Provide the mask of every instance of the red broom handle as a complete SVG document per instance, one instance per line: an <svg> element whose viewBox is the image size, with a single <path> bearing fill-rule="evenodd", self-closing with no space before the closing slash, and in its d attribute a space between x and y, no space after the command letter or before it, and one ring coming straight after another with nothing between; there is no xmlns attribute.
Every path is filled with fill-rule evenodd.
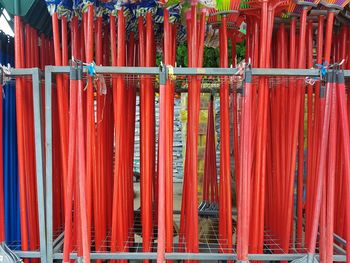
<svg viewBox="0 0 350 263"><path fill-rule="evenodd" d="M326 100L326 107L324 111L323 124L323 129L321 141L320 152L320 157L319 162L317 166L318 179L315 196L316 196L314 207L313 206L314 212L312 218L311 228L309 249L310 253L314 253L316 244L316 240L318 223L320 213L321 199L321 193L322 185L324 181L324 171L323 167L326 165L321 162L325 162L326 156L326 146L328 137L329 127L329 115L330 111L331 101L329 87L327 85ZM333 24L334 18L334 12L328 12L327 15L326 33L324 53L324 61L329 64L330 58L331 47L332 35ZM320 109L323 110L323 107Z"/></svg>
<svg viewBox="0 0 350 263"><path fill-rule="evenodd" d="M77 98L78 105L77 114L78 120L77 135L76 133L77 138L78 150L78 169L79 187L80 221L82 244L83 254L83 258L84 262L89 263L90 261L90 250L88 228L88 221L86 195L86 169L85 156L84 137L83 114L83 109L82 105L83 101L83 89L84 89L82 80L80 79L78 82L78 100Z"/></svg>
<svg viewBox="0 0 350 263"><path fill-rule="evenodd" d="M79 181L79 177L80 176L76 176L75 183L75 201L76 199L75 206L75 212L76 210L75 217L75 222L76 222L74 226L75 227L75 231L77 247L77 255L80 259L83 255L82 248L82 232L80 210L80 204ZM78 165L76 168L76 174L78 175L79 171ZM76 157L78 161L79 155L78 157L79 152L78 152ZM77 151L79 151L78 148L78 140L77 143Z"/></svg>
<svg viewBox="0 0 350 263"><path fill-rule="evenodd" d="M318 223L320 218L320 214L322 201L322 194L324 183L326 164L326 159L327 151L326 151L328 144L327 142L329 133L330 113L330 109L332 101L331 90L331 85L328 81L326 89L326 96L324 116L323 120L322 129L322 133L320 149L320 156L319 163L317 169L318 178L316 184L316 190L315 203L313 209L313 213L309 240L309 244L308 253L315 253L318 228ZM330 74L327 75L330 76Z"/></svg>
<svg viewBox="0 0 350 263"><path fill-rule="evenodd" d="M59 117L60 137L61 154L62 172L64 191L67 189L66 184L67 172L68 140L68 110L67 91L64 90L63 83L62 75L56 75L57 89L58 105ZM60 42L58 20L58 16L56 12L52 16L52 23L54 39L55 66L61 66L62 64L61 47ZM66 195L64 192L64 199Z"/></svg>
<svg viewBox="0 0 350 263"><path fill-rule="evenodd" d="M343 139L342 149L344 156L344 161L345 183L346 187L345 188L346 198L344 203L350 203L350 177L349 179L350 171L350 143L349 122L349 118L347 109L346 104L346 96L344 80L344 75L340 75L338 72L338 81L336 90L337 92L337 99L339 104L339 108L342 140ZM350 234L350 217L348 212L346 212L346 221L345 223L346 229L345 231L347 240L349 240ZM346 251L349 252L350 250L350 242L347 242L346 247ZM350 262L350 258L347 256L347 262Z"/></svg>
<svg viewBox="0 0 350 263"><path fill-rule="evenodd" d="M337 129L338 113L336 93L337 88L335 79L331 89L332 103L330 117L329 145L328 146L328 162L327 179L325 182L327 186L327 195L326 193L327 206L326 223L327 221L326 234L326 255L325 262L333 262L333 248L334 244L333 240L334 228L334 207L335 183L335 173L336 159Z"/></svg>
<svg viewBox="0 0 350 263"><path fill-rule="evenodd" d="M341 60L345 59L346 62L347 56L346 58L347 44L348 31L346 26L344 24L341 28L340 46L340 55L339 60ZM344 68L344 64L342 67ZM349 58L348 59L349 61ZM345 65L346 67L346 64Z"/></svg>
<svg viewBox="0 0 350 263"><path fill-rule="evenodd" d="M253 87L251 81L251 75L246 74L247 78L244 86L244 93L242 97L242 113L241 130L246 132L241 133L241 143L240 152L242 168L241 171L239 187L239 196L240 194L239 202L240 202L239 206L237 228L237 259L243 261L248 260L249 230L249 224L246 223L249 222L250 194L246 194L250 192L250 182L252 167L252 157L253 159L252 149L251 145L253 132L252 131L253 126L252 123L252 97Z"/></svg>
<svg viewBox="0 0 350 263"><path fill-rule="evenodd" d="M297 232L296 236L297 236L296 244L297 248L301 248L302 242L302 232L303 210L303 191L304 169L304 109L305 105L304 102L305 98L302 94L302 98L300 106L299 122L298 147L298 167L297 198ZM303 92L303 88L301 88L301 92ZM308 103L310 102L308 99Z"/></svg>
<svg viewBox="0 0 350 263"><path fill-rule="evenodd" d="M88 75L88 83L86 97L87 102L86 107L86 123L86 137L87 135L86 142L86 197L85 197L87 209L87 223L88 239L90 244L91 234L92 210L92 179L95 175L96 161L95 137L94 108L94 93L93 88L92 77ZM88 7L87 16L87 30L86 34L87 38L86 49L86 57L87 63L92 63L94 55L94 7L91 3Z"/></svg>
<svg viewBox="0 0 350 263"><path fill-rule="evenodd" d="M252 214L250 224L251 225L250 232L251 247L250 251L256 252L258 248L259 230L260 225L259 220L263 220L260 216L260 198L261 194L260 189L262 181L260 180L264 177L265 171L265 156L266 158L265 147L266 142L264 135L266 128L265 114L267 107L267 97L268 89L266 85L267 84L264 78L260 78L259 83L260 86L259 90L258 103L257 132L255 136L256 138L256 147L255 151L256 157L254 176L252 200ZM261 9L261 22L260 27L261 31L260 38L260 48L259 67L263 68L266 67L267 59L268 39L266 31L268 28L269 23L268 8L268 1L263 1ZM241 243L246 244L246 239ZM250 209L249 205L248 207L242 209ZM243 237L243 239L248 238L249 240L249 237ZM240 180L244 180L241 177ZM246 193L241 193L242 195Z"/></svg>
<svg viewBox="0 0 350 263"><path fill-rule="evenodd" d="M333 27L333 25L335 13L331 11L330 10L327 14L326 31L325 41L324 52L324 60L326 63L330 63L330 59L332 43Z"/></svg>
<svg viewBox="0 0 350 263"><path fill-rule="evenodd" d="M307 89L307 148L307 177L306 188L307 192L308 192L311 181L313 171L312 170L312 158L315 153L313 147L313 142L314 120L313 113L314 109L313 96L313 86L308 84ZM307 68L311 68L313 65L313 26L312 22L309 22L307 30ZM303 212L302 214L303 208L303 204L298 203L298 215L297 238L302 246L302 232ZM303 196L303 192L301 188L299 194L299 199L302 200ZM306 199L306 210L308 210L308 203Z"/></svg>
<svg viewBox="0 0 350 263"><path fill-rule="evenodd" d="M294 181L295 167L296 163L295 160L296 156L295 152L297 144L298 132L298 127L300 115L300 111L301 103L304 108L304 100L303 100L305 92L303 89L296 91L296 95L294 121L291 145L291 161L289 171L289 176L290 180L288 183L289 187L288 192L288 196L286 224L285 231L286 229L284 248L287 252L289 248L290 237L292 224L293 218L292 219L293 207L293 199ZM302 11L300 19L300 29L298 63L298 68L305 68L305 48L306 30L307 22L306 24L307 11L308 11L305 7ZM298 82L298 87L302 87L302 83ZM303 143L300 147L304 148Z"/></svg>
<svg viewBox="0 0 350 263"><path fill-rule="evenodd" d="M67 18L66 16L62 16L61 20L62 36L62 65L68 65L68 35L67 22Z"/></svg>
<svg viewBox="0 0 350 263"><path fill-rule="evenodd" d="M34 54L34 67L39 67L39 54L38 47L39 49L38 41L39 37L38 35L38 31L35 29L33 29L33 38Z"/></svg>
<svg viewBox="0 0 350 263"><path fill-rule="evenodd" d="M165 90L166 88L166 121L167 125L166 148L166 169L165 184L166 194L165 198L166 206L165 205L166 211L166 252L172 252L173 248L173 157L172 159L173 151L173 118L174 120L173 113L174 88L173 83L169 80L167 80ZM165 28L167 28L167 46L164 47L164 54L165 52L164 61L165 65L171 65L173 62L173 31L174 27L169 22L169 16L167 16L167 20L168 21L164 20Z"/></svg>
<svg viewBox="0 0 350 263"><path fill-rule="evenodd" d="M64 252L63 262L69 263L70 259L70 254L72 247L71 233L72 229L72 213L67 211L72 211L73 205L73 186L76 174L74 174L75 170L76 158L76 149L77 111L77 91L78 86L77 84L77 80L70 79L70 101L69 106L70 110L69 127L70 133L68 145L68 163L67 186L65 208L66 208L65 219L65 234L64 245L63 254ZM72 22L72 30L76 32L77 21L75 18Z"/></svg>
<svg viewBox="0 0 350 263"><path fill-rule="evenodd" d="M166 129L167 129L166 114L167 102L167 98L166 94L167 92L165 84L160 84L160 117L159 140L159 160L158 183L158 231L157 254L157 263L163 263L165 260L166 232L166 200L165 202L166 194L165 190L166 186L166 177L167 153L166 138L167 134ZM170 46L169 40L170 37L169 32L169 14L168 10L164 7L164 51ZM167 52L165 52L165 57L167 60Z"/></svg>
<svg viewBox="0 0 350 263"><path fill-rule="evenodd" d="M220 182L219 186L220 190L219 201L219 236L221 237L220 244L221 245L220 249L220 253L224 252L225 246L226 235L227 231L226 216L225 212L227 208L226 207L226 197L225 193L226 177L225 177L223 172L221 170L220 177ZM223 42L222 38L223 32L223 26L221 25L219 29L219 39L220 61L220 67L223 63L223 53L222 48ZM224 167L223 163L222 162L222 158L220 154L220 167ZM223 83L222 85L223 80L221 80L220 87L220 92L223 87ZM220 98L220 104L222 100ZM220 150L223 151L222 147ZM221 121L220 123L220 128L221 126ZM223 136L222 133L221 136Z"/></svg>
<svg viewBox="0 0 350 263"><path fill-rule="evenodd" d="M220 140L222 149L222 162L223 166L221 171L225 179L226 184L225 187L226 209L227 239L227 244L228 248L227 253L231 253L232 249L232 209L231 186L230 163L230 151L229 116L229 86L228 79L224 79L223 89L220 89L220 94L221 112L222 114L220 119L222 122L221 130L222 134L222 140ZM223 62L222 67L227 68L228 66L228 48L227 25L227 19L224 15L222 18L222 29L223 27L222 42Z"/></svg>
<svg viewBox="0 0 350 263"><path fill-rule="evenodd" d="M105 140L104 141L106 128L105 122L106 123L104 116L105 116L106 94L102 94L101 91L102 86L100 81L99 83L97 93L97 127L96 140L96 154L97 158L96 167L96 172L94 176L94 183L95 193L94 200L95 215L100 215L94 217L95 227L95 240L97 248L105 249L101 246L106 233L105 203L106 201L104 188L106 184L105 177L106 179L105 164L106 157L105 155L106 151ZM96 26L96 65L103 65L103 52L102 48L103 44L102 33L102 17L98 15Z"/></svg>
<svg viewBox="0 0 350 263"><path fill-rule="evenodd" d="M188 202L186 202L188 197L187 196L189 180L188 177L188 158L185 158L184 163L184 175L183 190L181 206L180 228L179 235L179 251L183 251L183 247L185 239L185 235L187 232L187 227L185 218L188 213ZM191 43L192 36L191 29L192 31L191 24L191 12L187 10L186 15L187 40L188 43ZM188 66L191 67L192 65L192 59L191 61L192 51L191 46L192 45L188 44ZM186 143L186 156L187 156L189 149L187 146L187 141ZM190 108L190 104L188 104L188 109ZM187 129L188 127L188 122L187 124Z"/></svg>
<svg viewBox="0 0 350 263"><path fill-rule="evenodd" d="M188 234L187 238L188 246L188 252L198 252L198 204L197 200L198 186L197 180L198 172L198 165L197 161L198 151L197 147L198 143L198 127L199 115L200 93L200 87L193 77L191 83L192 87L189 91L188 105L192 104L188 111L189 117L188 115L187 144L189 153L188 157L190 161L188 169L190 176L191 183L189 185L189 190L188 194L189 200L189 212L188 216L193 220L193 224L188 229ZM192 51L192 66L197 66L198 61L195 52L198 46L197 24L196 20L197 16L197 4L193 2L191 4L191 25L192 29L191 33L192 37L191 47Z"/></svg>
<svg viewBox="0 0 350 263"><path fill-rule="evenodd" d="M123 168L124 163L123 136L124 138L123 129L122 117L124 107L125 91L123 76L117 76L116 86L113 87L114 116L116 135L115 149L117 157L114 170L114 186L113 207L112 232L111 251L125 251L124 243L127 239L127 234L125 212L125 205L123 201L123 187L124 183ZM125 18L122 10L118 10L118 53L117 66L125 66Z"/></svg>
<svg viewBox="0 0 350 263"><path fill-rule="evenodd" d="M312 171L309 185L307 193L307 199L308 207L307 205L306 226L306 246L308 246L309 231L311 227L312 213L313 206L314 200L314 193L313 195L315 189L313 181L316 181L317 167L318 160L319 156L319 147L318 142L320 141L318 132L313 135L312 147L313 151L311 167ZM318 20L318 26L317 30L318 34L317 47L317 56L316 61L318 64L322 64L323 45L324 27L324 16L320 16ZM318 131L322 125L320 121L320 84L316 82L315 93L315 103L314 110L315 114L314 119L314 130Z"/></svg>
<svg viewBox="0 0 350 263"><path fill-rule="evenodd" d="M43 51L48 51L46 47L45 46L46 38L45 40L45 36L42 32L40 35L40 49L39 53L40 59L40 66L39 66L41 70L44 70L44 68L46 64L45 57L45 52Z"/></svg>
<svg viewBox="0 0 350 263"><path fill-rule="evenodd" d="M155 114L152 111L152 103L154 103L154 93L150 77L148 76L142 80L144 80L140 90L141 116L141 188L142 186L141 195L141 207L142 225L143 247L143 252L149 252L151 248L152 222L152 179L154 171L153 147L152 143L153 141L152 136L154 137L152 124L150 117ZM147 13L146 18L146 34L145 49L146 51L144 55L148 55L143 58L145 61L145 66L152 66L151 53L152 45L151 41L152 35L152 18L150 13ZM144 31L143 26L143 18L140 16L139 21L141 30ZM148 263L148 260L144 261Z"/></svg>
<svg viewBox="0 0 350 263"><path fill-rule="evenodd" d="M25 194L26 192L25 173L25 165L24 160L25 160L24 137L23 139L25 126L23 125L24 117L24 91L23 80L19 78L16 78L16 106L17 104L16 112L17 134L18 151L18 155L19 163L18 161L19 179L20 203L20 212L21 234L21 247L23 251L27 251L29 247L28 246L28 229L26 216L27 210L26 198ZM20 17L16 15L14 19L15 31L15 49L17 53L15 53L15 64L16 68L24 68L23 47L23 25Z"/></svg>
<svg viewBox="0 0 350 263"><path fill-rule="evenodd" d="M29 128L27 135L24 140L25 148L25 155L26 177L26 187L27 209L27 224L33 227L29 227L29 238L31 242L29 244L29 249L33 250L36 242L35 224L36 224L34 212L35 212L33 205L35 201L34 191L33 184L34 183L33 179L34 171L33 160L30 154L34 152L33 146L34 148L33 136L31 127L33 126L33 114L31 110L32 108L32 100L28 99L27 103L25 105L25 111L28 113L24 117L24 125ZM25 67L29 68L32 67L33 58L32 60L33 53L32 40L32 30L29 24L25 24L25 36L27 41L25 43ZM27 79L24 91L26 98L31 92L32 88L31 84Z"/></svg>

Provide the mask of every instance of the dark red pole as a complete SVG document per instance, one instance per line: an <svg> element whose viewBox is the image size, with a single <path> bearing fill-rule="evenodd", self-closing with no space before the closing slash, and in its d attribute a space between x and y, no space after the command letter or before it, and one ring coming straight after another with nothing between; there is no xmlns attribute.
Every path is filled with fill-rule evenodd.
<svg viewBox="0 0 350 263"><path fill-rule="evenodd" d="M67 161L68 151L68 91L64 88L62 75L56 75L57 89L57 93L58 105L59 117L60 137L61 155L62 171L63 183L64 189L67 189L66 185L66 181L68 168L67 164L68 160ZM53 39L54 43L55 63L56 66L62 66L62 56L60 40L59 31L58 20L58 16L56 12L52 16L52 21L53 33L54 37ZM64 192L64 199L66 195Z"/></svg>
<svg viewBox="0 0 350 263"><path fill-rule="evenodd" d="M125 251L124 241L125 243L127 239L126 219L124 214L126 214L125 207L123 200L123 188L125 176L123 172L124 159L123 142L124 135L123 134L123 129L122 114L124 114L124 107L125 89L123 76L118 75L116 78L116 84L113 88L114 117L116 134L115 145L115 151L117 156L114 168L114 188L113 205L112 226L111 247L111 251ZM125 66L125 18L122 10L118 10L118 46L117 66ZM116 47L113 46L114 40L112 43L112 53L116 51ZM115 25L112 17L111 22L111 26L115 28L112 23ZM110 38L113 38L112 34Z"/></svg>
<svg viewBox="0 0 350 263"><path fill-rule="evenodd" d="M288 189L287 188L288 194L287 210L286 217L285 238L283 248L287 252L289 248L290 237L292 224L293 202L294 178L296 162L296 150L298 138L298 127L300 115L301 104L304 105L304 99L305 91L302 89L296 91L294 114L292 115L293 127L291 138L291 151L290 155L291 159L290 165L288 169L289 176ZM305 48L306 30L307 22L306 24L307 9L303 7L300 19L300 30L298 54L298 68L305 68ZM301 82L298 82L298 86L302 88ZM300 147L304 148L303 143Z"/></svg>
<svg viewBox="0 0 350 263"><path fill-rule="evenodd" d="M188 96L188 104L192 106L188 108L187 144L186 149L187 149L186 158L188 158L188 174L190 180L188 193L189 211L188 217L192 220L193 224L187 228L188 235L187 233L188 252L194 253L198 252L198 203L197 199L198 185L197 181L198 169L198 165L197 161L198 151L197 147L198 143L199 110L200 100L200 87L197 82L196 78L192 78ZM197 46L198 42L197 41L198 37L197 32L197 2L191 2L191 28L192 42L190 43L192 51L192 66L196 67L198 62L196 54Z"/></svg>
<svg viewBox="0 0 350 263"><path fill-rule="evenodd" d="M77 77L78 79L77 84L78 88L77 95L78 93L77 104L77 117L78 121L76 138L77 142L78 158L78 187L79 191L80 223L79 225L81 230L79 232L81 235L81 244L84 262L90 263L90 253L89 236L87 208L86 195L86 162L84 134L83 107L82 108L83 100L83 88L84 90L82 79L82 68Z"/></svg>
<svg viewBox="0 0 350 263"><path fill-rule="evenodd" d="M238 206L240 210L238 214L237 231L237 259L241 261L248 261L249 225L245 222L249 222L249 213L250 195L246 194L250 192L250 186L252 167L252 156L253 158L252 149L253 130L252 119L252 98L253 88L251 71L248 69L245 74L246 77L244 87L244 92L242 98L242 111L241 130L244 131L241 135L240 157L242 166L238 191L240 196L239 201L240 202Z"/></svg>
<svg viewBox="0 0 350 263"><path fill-rule="evenodd" d="M168 94L167 88L165 84L161 83L160 88L160 116L159 139L159 155L158 188L158 232L157 255L157 263L164 263L165 260L166 242L169 225L167 224L169 217L169 213L172 213L166 199L167 193L166 194L167 180L167 168L169 157L166 155L168 154L167 147L167 138L168 134L167 131L168 127L167 116L166 109L167 111L167 102ZM167 8L164 8L164 64L169 58L170 37L169 18L169 12Z"/></svg>
<svg viewBox="0 0 350 263"><path fill-rule="evenodd" d="M91 233L92 211L92 179L95 175L96 161L95 137L94 108L94 92L93 88L92 77L88 75L88 80L86 98L86 164L86 198L88 230L89 240L91 239ZM87 38L86 47L86 57L87 63L92 63L94 56L94 6L90 4L87 11L87 30L86 34Z"/></svg>
<svg viewBox="0 0 350 263"><path fill-rule="evenodd" d="M260 216L260 207L261 185L262 181L265 176L266 152L266 136L264 136L266 128L266 115L268 100L268 87L265 78L260 78L259 82L258 101L257 131L255 137L255 148L256 161L255 163L252 188L253 188L252 195L252 207L251 209L248 203L246 208L241 208L242 212L245 210L251 210L252 215L250 218L246 216L246 220L250 220L250 240L251 244L250 249L253 253L257 251L258 247L260 220L264 221ZM263 68L267 66L267 51L270 47L268 46L268 36L269 14L268 1L262 1L260 27L260 48L259 67ZM244 241L243 244L248 244L249 237L243 237ZM247 193L241 193L241 195L245 195ZM239 179L243 181L243 178Z"/></svg>
<svg viewBox="0 0 350 263"><path fill-rule="evenodd" d="M339 110L341 129L341 133L343 141L342 149L344 156L344 169L345 175L346 195L345 203L349 203L350 199L350 191L349 193L350 185L350 177L349 179L350 171L350 143L349 122L349 118L347 110L346 99L345 85L344 76L342 72L337 72L337 86L336 90L337 94L337 98L339 105ZM350 213L346 212L345 233L346 238L349 239L350 235L350 219L349 214ZM350 242L347 242L346 247L346 252L350 251ZM350 261L349 257L347 257L347 262Z"/></svg>
<svg viewBox="0 0 350 263"><path fill-rule="evenodd" d="M226 253L231 253L232 249L232 209L231 186L230 163L230 153L229 114L229 86L228 79L224 78L220 92L220 127L221 133L220 146L221 150L220 159L221 168L220 170L221 176L225 178L225 186L223 194L225 195L226 209L225 213L226 221L226 226L227 248ZM220 52L222 52L222 62L221 67L226 68L228 67L228 49L227 26L227 19L224 15L221 22L222 38L222 42Z"/></svg>
<svg viewBox="0 0 350 263"><path fill-rule="evenodd" d="M334 78L332 88L331 86L332 103L330 115L330 123L329 140L328 151L327 178L325 182L327 186L327 192L325 197L327 205L326 220L327 227L326 228L326 255L325 262L333 262L333 248L334 244L333 240L334 228L334 209L335 181L335 170L336 166L337 138L337 127L338 115L337 100L336 95L337 89L335 81L335 73L333 77Z"/></svg>
<svg viewBox="0 0 350 263"><path fill-rule="evenodd" d="M102 245L106 235L106 224L107 226L106 211L107 208L106 203L107 197L105 189L106 183L106 177L111 175L107 173L106 164L107 152L106 141L106 124L107 94L102 93L103 84L99 80L97 87L97 116L96 143L95 147L96 157L96 168L93 178L93 186L94 196L93 201L95 232L95 247L96 251L105 251L105 247ZM102 16L97 16L96 30L96 65L103 65L103 52L102 48L103 44L102 29Z"/></svg>
<svg viewBox="0 0 350 263"><path fill-rule="evenodd" d="M189 159L185 157L184 166L184 175L183 190L181 208L180 228L179 235L179 251L183 252L183 248L187 231L186 216L188 213L188 206L189 206L187 201L188 195L188 188L189 182L188 169L188 165ZM191 30L192 32L191 23L191 12L187 10L186 15L186 24L187 32L188 52L188 66L191 67L192 65L192 49L190 43L192 43L192 35ZM186 155L188 154L187 151L190 151L189 150L186 143ZM190 103L189 105L188 103L188 110L191 106Z"/></svg>
<svg viewBox="0 0 350 263"><path fill-rule="evenodd" d="M315 253L318 224L320 216L322 197L322 191L324 182L325 174L325 163L327 152L328 139L330 116L330 109L332 101L331 98L330 84L328 84L326 88L327 89L326 94L325 108L321 107L321 112L324 108L324 113L322 128L322 133L320 149L320 155L317 170L318 177L316 186L315 201L313 208L311 228L310 236L309 253ZM332 35L334 16L334 12L327 12L326 36L325 41L324 62L329 63L330 59L331 47Z"/></svg>
<svg viewBox="0 0 350 263"><path fill-rule="evenodd" d="M70 133L68 145L68 166L66 199L65 206L66 210L65 217L65 229L64 247L63 251L64 255L63 262L69 262L70 258L70 254L72 247L72 240L71 236L72 226L72 213L67 211L72 211L73 205L73 189L76 173L75 175L76 155L76 144L77 116L77 93L78 85L76 77L77 72L76 69L74 73L73 71L70 78L70 99L69 106L70 110L69 123L69 127ZM77 19L73 19L72 24L72 30L76 31Z"/></svg>
<svg viewBox="0 0 350 263"><path fill-rule="evenodd" d="M155 136L151 118L154 114L152 105L154 102L154 90L152 84L152 80L150 76L146 76L140 90L140 102L141 106L140 110L141 118L140 116L141 136L141 162L140 166L141 172L141 187L142 185L141 193L142 197L141 202L142 230L143 242L143 252L149 252L151 248L152 228L152 180L154 172L154 144L152 144L154 136ZM153 32L152 27L152 20L151 13L147 13L146 18L146 29L145 66L152 67L152 36ZM143 19L141 16L139 19L140 22L139 27L143 32ZM141 39L141 35L144 33L140 33L140 41ZM148 263L148 260L144 261Z"/></svg>

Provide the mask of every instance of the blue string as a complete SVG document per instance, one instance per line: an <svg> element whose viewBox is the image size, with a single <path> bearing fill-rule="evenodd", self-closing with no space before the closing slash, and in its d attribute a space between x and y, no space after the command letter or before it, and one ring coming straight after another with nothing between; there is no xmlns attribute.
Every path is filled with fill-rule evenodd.
<svg viewBox="0 0 350 263"><path fill-rule="evenodd" d="M94 62L86 66L83 67L86 68L88 73L91 77L94 77L96 75L95 64Z"/></svg>
<svg viewBox="0 0 350 263"><path fill-rule="evenodd" d="M316 66L319 70L320 68L321 76L324 77L327 75L328 62L323 62L323 64L316 64Z"/></svg>

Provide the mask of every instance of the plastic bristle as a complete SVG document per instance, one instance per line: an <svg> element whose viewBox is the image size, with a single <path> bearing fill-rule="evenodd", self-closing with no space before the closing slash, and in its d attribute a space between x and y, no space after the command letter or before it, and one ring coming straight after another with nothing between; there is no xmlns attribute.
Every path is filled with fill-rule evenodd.
<svg viewBox="0 0 350 263"><path fill-rule="evenodd" d="M289 1L288 8L288 13L293 13L297 14L301 13L302 9L302 6L300 5L298 5L294 2L296 1ZM304 0L304 2L308 2L313 3L317 5L320 3L320 0Z"/></svg>
<svg viewBox="0 0 350 263"><path fill-rule="evenodd" d="M345 7L350 3L350 0L336 0L335 3L336 4L344 8Z"/></svg>
<svg viewBox="0 0 350 263"><path fill-rule="evenodd" d="M231 0L230 5L230 9L233 10L238 10L240 6L241 2L240 0Z"/></svg>
<svg viewBox="0 0 350 263"><path fill-rule="evenodd" d="M226 11L230 10L230 0L217 0L217 5L216 7L218 11Z"/></svg>
<svg viewBox="0 0 350 263"><path fill-rule="evenodd" d="M250 8L249 2L251 1L247 0L241 0L240 3L240 7L238 8L242 9L246 9Z"/></svg>

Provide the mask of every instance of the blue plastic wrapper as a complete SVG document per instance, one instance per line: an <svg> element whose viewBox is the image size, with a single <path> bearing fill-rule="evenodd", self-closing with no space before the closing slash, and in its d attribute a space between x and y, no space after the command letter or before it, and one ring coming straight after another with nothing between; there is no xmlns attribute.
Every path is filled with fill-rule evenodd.
<svg viewBox="0 0 350 263"><path fill-rule="evenodd" d="M69 18L70 18L72 11L73 4L72 0L46 0L46 3L50 14L53 15L53 13L57 12L59 16L60 17L65 16Z"/></svg>
<svg viewBox="0 0 350 263"><path fill-rule="evenodd" d="M154 14L153 19L155 23L163 23L164 19L164 14L163 9L159 7Z"/></svg>
<svg viewBox="0 0 350 263"><path fill-rule="evenodd" d="M95 15L99 17L103 16L106 12L105 6L104 5L100 0L96 0L95 5Z"/></svg>
<svg viewBox="0 0 350 263"><path fill-rule="evenodd" d="M103 5L105 10L106 14L115 15L116 17L117 13L117 9L118 11L121 7L121 5L120 1L116 0L110 0L108 1L101 1L101 5Z"/></svg>
<svg viewBox="0 0 350 263"><path fill-rule="evenodd" d="M180 19L181 15L181 6L180 2L175 4L168 7L167 8L169 12L169 21L170 23L174 23L178 21ZM154 19L155 23L163 23L164 21L164 14L163 7L160 5L159 4L156 12L154 15Z"/></svg>
<svg viewBox="0 0 350 263"><path fill-rule="evenodd" d="M58 6L58 13L60 17L62 16L66 16L67 18L71 18L72 12L73 4L72 0L62 0L60 4Z"/></svg>
<svg viewBox="0 0 350 263"><path fill-rule="evenodd" d="M168 8L169 12L169 21L173 23L174 23L180 19L181 15L181 11L182 7L180 3L176 3L178 4L173 5Z"/></svg>
<svg viewBox="0 0 350 263"><path fill-rule="evenodd" d="M52 15L56 12L57 12L58 8L58 6L61 2L61 0L45 0L46 3L48 8L49 13Z"/></svg>
<svg viewBox="0 0 350 263"><path fill-rule="evenodd" d="M135 11L136 11L136 17L143 16L144 16L149 12L153 14L155 14L157 13L158 5L156 1L154 0L144 0L139 3L138 4Z"/></svg>
<svg viewBox="0 0 350 263"><path fill-rule="evenodd" d="M92 5L96 6L98 5L98 1L96 0L83 0L82 6L81 10L82 8L82 12L87 12L89 5Z"/></svg>

